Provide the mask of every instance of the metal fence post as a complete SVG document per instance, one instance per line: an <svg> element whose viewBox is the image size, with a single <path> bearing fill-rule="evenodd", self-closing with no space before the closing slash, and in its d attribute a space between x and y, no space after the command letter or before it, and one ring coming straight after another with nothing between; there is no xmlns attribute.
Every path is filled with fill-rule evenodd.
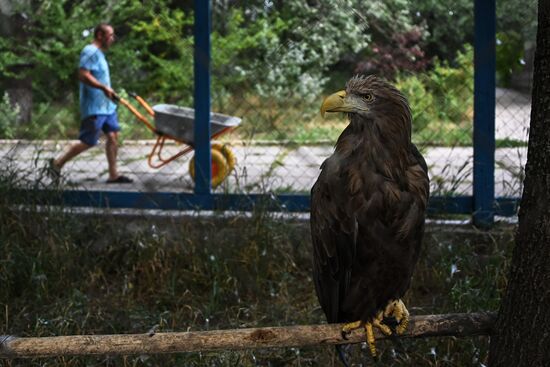
<svg viewBox="0 0 550 367"><path fill-rule="evenodd" d="M495 134L495 82L496 58L496 13L495 0L475 0L475 17L474 66L475 70L474 83L474 111L473 140L474 162L473 188L474 206L473 221L476 226L484 227L492 225L494 218L494 202Z"/></svg>
<svg viewBox="0 0 550 367"><path fill-rule="evenodd" d="M195 113L194 136L195 160L195 194L202 195L209 195L211 192L211 163L210 140L210 71L211 50L210 43L211 19L211 7L210 0L194 0L195 17L194 22L194 103Z"/></svg>

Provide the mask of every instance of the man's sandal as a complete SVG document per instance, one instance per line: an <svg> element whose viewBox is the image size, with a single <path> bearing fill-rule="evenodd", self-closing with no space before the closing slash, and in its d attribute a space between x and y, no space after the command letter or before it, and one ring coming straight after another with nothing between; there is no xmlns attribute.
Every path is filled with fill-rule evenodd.
<svg viewBox="0 0 550 367"><path fill-rule="evenodd" d="M110 179L105 182L109 184L116 183L132 183L133 181L133 180L125 176L121 175L114 179Z"/></svg>

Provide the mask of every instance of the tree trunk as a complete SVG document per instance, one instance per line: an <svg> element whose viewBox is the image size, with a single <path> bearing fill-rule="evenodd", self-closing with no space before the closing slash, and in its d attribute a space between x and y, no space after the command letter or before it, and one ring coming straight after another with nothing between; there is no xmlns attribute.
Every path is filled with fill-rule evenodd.
<svg viewBox="0 0 550 367"><path fill-rule="evenodd" d="M0 77L0 87L7 92L10 102L13 106L17 105L19 109L19 115L16 122L20 124L30 122L33 103L32 92L32 77L22 75L28 75L32 65L28 64L19 64L11 66L9 71L17 75L23 76L19 78L10 78ZM14 38L23 45L27 36L24 26L27 18L15 12L18 9L29 5L27 0L21 0L17 1L9 0L0 0L0 37ZM2 97L0 92L0 99Z"/></svg>
<svg viewBox="0 0 550 367"><path fill-rule="evenodd" d="M8 95L10 103L13 107L18 106L19 112L16 123L20 124L29 123L31 120L33 103L32 84L32 80L30 76L25 76L19 79L9 78L3 78L2 82ZM14 72L15 74L22 75L23 73L27 74L31 65L17 65L14 67L10 68L10 72Z"/></svg>
<svg viewBox="0 0 550 367"><path fill-rule="evenodd" d="M534 66L534 82L532 96L532 107L526 176L519 217L519 225L512 261L507 291L502 301L494 331L491 340L489 363L490 367L510 366L527 367L550 366L550 0L539 0L537 43Z"/></svg>

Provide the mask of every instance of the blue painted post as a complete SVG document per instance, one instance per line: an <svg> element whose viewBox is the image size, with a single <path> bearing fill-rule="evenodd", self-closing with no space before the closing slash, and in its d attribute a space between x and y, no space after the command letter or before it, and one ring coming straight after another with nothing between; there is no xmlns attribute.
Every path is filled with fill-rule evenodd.
<svg viewBox="0 0 550 367"><path fill-rule="evenodd" d="M194 22L194 103L195 113L194 136L195 160L195 194L202 195L209 195L211 192L211 163L210 140L210 63L211 57L210 53L211 9L210 0L194 0L195 17Z"/></svg>
<svg viewBox="0 0 550 367"><path fill-rule="evenodd" d="M495 102L496 38L496 15L495 0L475 0L475 17L474 64L475 69L474 84L474 130L473 134L474 166L473 185L474 207L473 221L476 226L485 227L492 225L494 220L494 193L495 141Z"/></svg>

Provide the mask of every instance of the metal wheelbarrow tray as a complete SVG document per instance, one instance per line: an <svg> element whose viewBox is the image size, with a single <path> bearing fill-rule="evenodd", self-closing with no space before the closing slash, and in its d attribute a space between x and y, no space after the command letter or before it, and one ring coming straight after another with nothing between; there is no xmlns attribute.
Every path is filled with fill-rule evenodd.
<svg viewBox="0 0 550 367"><path fill-rule="evenodd" d="M159 168L188 153L194 149L194 109L170 104L159 104L152 107L138 95L132 95L154 120L154 125L130 103L116 95L114 100L121 103L131 111L146 127L157 135L157 139L148 158L148 163L151 168ZM213 187L222 182L235 165L235 157L228 145L212 144L213 171L216 175L216 182L212 182ZM237 127L241 122L240 118L217 113L210 113L211 140ZM183 150L167 158L163 158L161 154L167 138L184 144ZM190 174L194 176L194 158L190 162ZM226 166L227 170L219 172L220 166Z"/></svg>
<svg viewBox="0 0 550 367"><path fill-rule="evenodd" d="M167 135L179 141L192 146L194 145L194 109L175 105L165 104L160 104L153 106L155 126L158 134ZM219 133L228 128L235 127L240 125L241 119L236 117L215 113L210 113L211 134L212 138L219 135Z"/></svg>

